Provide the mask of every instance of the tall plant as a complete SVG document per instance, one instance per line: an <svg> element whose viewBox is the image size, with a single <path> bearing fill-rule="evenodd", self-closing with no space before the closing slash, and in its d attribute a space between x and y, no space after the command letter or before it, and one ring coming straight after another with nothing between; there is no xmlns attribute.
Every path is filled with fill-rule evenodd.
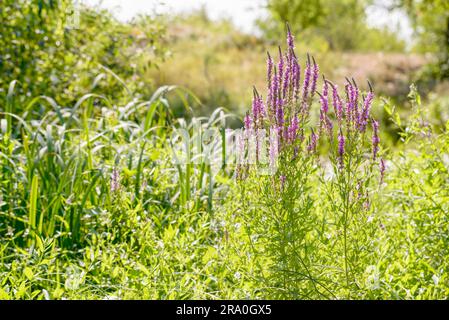
<svg viewBox="0 0 449 320"><path fill-rule="evenodd" d="M296 55L293 36L288 28L286 53L279 49L279 60L275 63L269 53L267 63L267 98L263 99L255 88L252 109L245 117L245 130L241 151L245 156L238 169L243 198L243 213L246 218L253 249L257 257L263 259L260 275L266 286L275 297L312 298L347 297L351 295L351 290L361 285L359 279L363 271L363 252L369 252L370 239L370 191L378 184L373 184L373 178L380 179L378 172L383 175L384 167L383 160L379 160L379 123L371 117L371 108L374 96L371 86L365 96L354 81L347 79L343 96L336 85L323 77L321 94L317 89L320 77L318 63L308 55L303 74ZM319 105L319 122L314 126L311 115ZM269 131L268 143L263 143L263 135ZM261 170L266 168L265 157L270 170ZM327 155L321 154L320 150L327 150ZM343 281L337 281L336 277L341 277ZM336 286L334 282L344 284Z"/></svg>

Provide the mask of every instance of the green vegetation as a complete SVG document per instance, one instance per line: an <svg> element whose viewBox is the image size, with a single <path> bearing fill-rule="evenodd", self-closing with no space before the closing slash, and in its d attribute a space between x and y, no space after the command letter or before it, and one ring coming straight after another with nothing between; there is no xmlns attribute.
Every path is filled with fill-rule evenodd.
<svg viewBox="0 0 449 320"><path fill-rule="evenodd" d="M342 15L342 25L324 19L327 12L345 11L366 29L364 13L350 1L296 1L298 8L321 3L317 9L308 8L309 17L289 18L293 30L308 26L296 36L296 56L284 44L284 16L271 13L260 36L242 34L228 21L213 22L202 12L177 16L141 17L129 23L118 22L108 12L82 7L79 26L66 24L72 13L70 1L6 1L0 9L0 165L0 299L360 299L447 299L449 292L449 188L449 99L441 76L433 78L440 88L422 94L415 85L407 86L408 95L397 88L417 76L401 64L403 53L373 79L376 100L360 72L365 62L379 53L350 53L337 50L404 50L403 45L389 32L370 29L361 43L348 25L350 18ZM257 166L222 162L233 147L225 129L240 126L242 114L245 127L286 130L275 175L258 175ZM280 44L286 65L272 67L267 87L266 50L276 59ZM287 83L285 93L273 87L275 76L288 65L292 68L279 84ZM317 87L304 94L304 81L307 65ZM300 86L295 87L293 63L302 66ZM368 108L364 118L350 115L347 105L358 112ZM253 102L264 104L266 113L259 119L257 110ZM398 96L391 98L382 96L392 84ZM270 1L272 10L283 7L284 1ZM320 72L336 82L324 81L314 63L320 61ZM343 111L339 112L336 92L340 94ZM439 58L444 53L440 46L433 50ZM353 70L359 87L350 78ZM307 51L315 56L307 61ZM435 68L445 73L440 63Z"/></svg>
<svg viewBox="0 0 449 320"><path fill-rule="evenodd" d="M361 0L297 0L293 1L281 0L268 0L267 5L270 14L267 19L259 21L259 24L269 37L279 38L283 34L285 21L289 22L295 34L306 41L321 42L323 46L333 51L337 50L352 51L386 51L399 52L404 51L404 42L398 39L397 35L385 28L381 29L372 28L367 25L365 10L370 1Z"/></svg>
<svg viewBox="0 0 449 320"><path fill-rule="evenodd" d="M438 62L429 69L430 76L439 79L449 77L449 2L442 0L426 0L422 1L410 0L394 0L393 7L405 8L405 11L410 18L414 26L415 31L418 35L418 44L416 50L423 52L432 52L436 54Z"/></svg>
<svg viewBox="0 0 449 320"><path fill-rule="evenodd" d="M166 51L161 42L164 32L164 25L156 20L145 16L141 17L131 24L124 24L117 21L106 10L98 11L85 7L75 7L80 10L75 16L75 8L70 1L36 1L22 1L5 0L0 9L0 16L2 23L0 27L0 71L2 75L0 85L4 97L9 83L14 80L19 81L17 99L28 99L44 94L58 99L59 104L72 104L81 96L87 93L108 93L111 98L118 99L139 94L150 98L153 89L143 90L146 86L150 86L152 81L143 77L143 72L149 68L155 67L166 56ZM124 80L118 81L116 75ZM126 88L121 82L126 82Z"/></svg>

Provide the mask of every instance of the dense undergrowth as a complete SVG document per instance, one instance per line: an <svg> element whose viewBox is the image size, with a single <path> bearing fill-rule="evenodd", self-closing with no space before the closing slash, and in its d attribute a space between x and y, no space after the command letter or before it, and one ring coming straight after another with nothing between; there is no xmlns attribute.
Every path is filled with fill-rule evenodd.
<svg viewBox="0 0 449 320"><path fill-rule="evenodd" d="M43 96L27 99L16 96L21 82L11 82L1 106L0 180L0 299L150 299L224 298L411 299L446 298L449 293L448 264L448 171L449 125L438 131L426 120L426 110L413 86L409 98L414 107L411 119L402 123L394 108L385 101L385 116L391 118L401 135L401 148L390 150L379 148L377 121L370 117L371 91L362 92L353 81L347 81L346 94L329 81L317 84L315 61L307 60L303 82L296 84L294 75L302 59L294 53L290 41L284 61L291 69L279 76L280 65L269 76L269 96L265 101L255 90L255 107L245 120L246 129L275 127L281 134L277 172L271 175L258 175L253 165L222 163L227 146L222 140L179 149L182 131L192 137L213 128L224 135L228 116L220 108L209 118L178 119L172 114L168 96L175 93L182 99L187 93L178 87L160 87L149 100L132 99L122 104L98 94L86 94L71 105L61 105L51 97ZM381 113L379 100L375 100L372 108ZM277 84L287 83L284 94ZM265 102L265 119L260 105ZM180 161L180 154L186 156L188 161Z"/></svg>

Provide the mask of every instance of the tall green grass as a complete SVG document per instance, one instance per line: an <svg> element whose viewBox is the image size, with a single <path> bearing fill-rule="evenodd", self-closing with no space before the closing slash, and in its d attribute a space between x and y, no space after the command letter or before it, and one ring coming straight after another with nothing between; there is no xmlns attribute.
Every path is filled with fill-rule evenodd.
<svg viewBox="0 0 449 320"><path fill-rule="evenodd" d="M174 86L160 87L148 101L132 100L123 107L113 105L106 97L95 94L85 94L72 107L62 107L51 97L41 96L33 99L25 106L15 105L14 90L19 83L13 82L10 86L3 114L6 126L2 136L2 198L5 204L1 213L1 219L15 230L17 243L22 245L29 244L36 237L55 237L67 247L84 244L90 226L97 222L98 208L110 212L114 210L119 193L132 199L131 206L144 208L149 207L152 195L149 191L159 184L153 175L171 170L169 136L177 122L172 116L166 96L173 93L181 97L191 93ZM207 194L207 208L212 209L213 181L210 170L203 162L198 168L190 164L178 166L178 176L174 177L173 188L179 190L180 196L169 199L165 206L179 206L186 209L190 200L194 198L197 211L203 206L204 194ZM118 169L121 189L114 193L111 189L111 172ZM207 124L212 127L221 118L221 114ZM196 180L196 170L202 171L200 177ZM207 181L209 185L207 192L202 184ZM14 110L24 110L20 115ZM179 121L180 128L185 122Z"/></svg>

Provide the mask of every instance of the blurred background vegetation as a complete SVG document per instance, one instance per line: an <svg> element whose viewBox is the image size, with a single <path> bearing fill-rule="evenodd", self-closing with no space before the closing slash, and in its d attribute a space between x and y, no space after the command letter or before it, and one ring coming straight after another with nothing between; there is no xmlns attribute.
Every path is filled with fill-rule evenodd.
<svg viewBox="0 0 449 320"><path fill-rule="evenodd" d="M345 76L353 76L364 89L368 78L373 84L378 96L388 96L406 117L408 113L407 94L411 82L415 82L424 98L432 98L436 124L443 123L448 117L449 40L449 2L445 0L267 0L262 3L268 13L257 21L258 32L254 35L243 32L228 19L211 19L205 8L188 13L140 15L129 22L121 22L109 12L98 7L77 6L79 20L75 29L68 23L76 17L73 1L33 0L3 0L0 9L0 73L0 95L6 95L9 82L18 79L19 99L28 99L40 95L54 96L59 104L70 105L84 94L92 92L106 95L118 104L132 96L147 99L160 85L175 84L187 88L200 98L201 104L190 101L194 115L208 115L219 106L241 115L250 103L252 86L265 87L265 51L276 52L276 47L283 44L286 20L296 36L300 58L304 60L306 53L310 53L317 59L324 74L337 83L343 83ZM405 15L414 29L412 42L405 41L394 26L373 27L368 23L366 11L375 6L398 11ZM172 97L175 115L185 116L184 97Z"/></svg>

